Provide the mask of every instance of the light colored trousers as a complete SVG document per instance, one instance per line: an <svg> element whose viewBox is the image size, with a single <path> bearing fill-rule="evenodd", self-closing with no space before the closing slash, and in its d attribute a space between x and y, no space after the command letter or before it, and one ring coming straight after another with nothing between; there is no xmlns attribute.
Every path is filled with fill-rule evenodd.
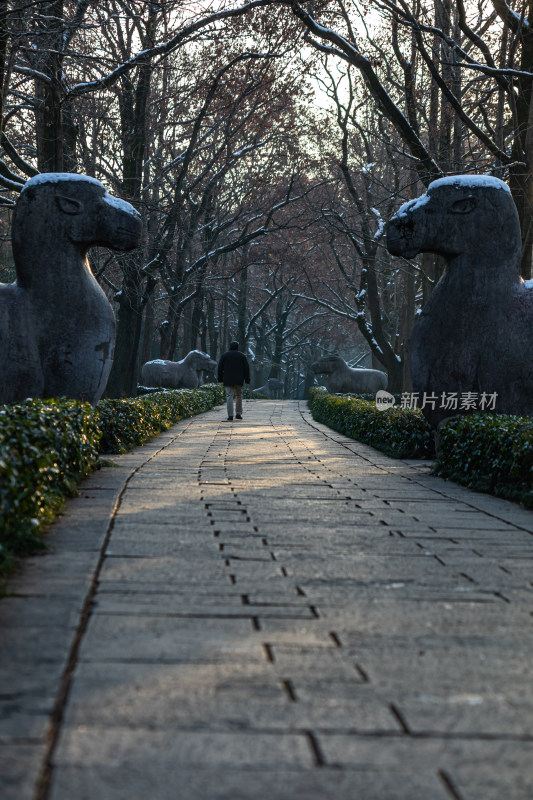
<svg viewBox="0 0 533 800"><path fill-rule="evenodd" d="M242 414L242 399L243 387L239 385L225 387L227 406L227 415L233 417L234 413L234 397L235 399L235 408L236 414Z"/></svg>

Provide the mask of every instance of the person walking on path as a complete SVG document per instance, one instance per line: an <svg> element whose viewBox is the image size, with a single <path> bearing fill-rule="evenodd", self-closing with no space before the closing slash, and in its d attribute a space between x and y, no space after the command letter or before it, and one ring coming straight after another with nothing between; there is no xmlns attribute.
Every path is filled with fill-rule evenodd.
<svg viewBox="0 0 533 800"><path fill-rule="evenodd" d="M242 399L243 383L250 383L250 370L248 361L244 353L239 350L239 343L235 341L231 341L229 349L222 355L218 364L218 381L223 383L225 388L226 394L228 421L233 421L234 405L234 397L235 399L235 405L236 419L242 419Z"/></svg>

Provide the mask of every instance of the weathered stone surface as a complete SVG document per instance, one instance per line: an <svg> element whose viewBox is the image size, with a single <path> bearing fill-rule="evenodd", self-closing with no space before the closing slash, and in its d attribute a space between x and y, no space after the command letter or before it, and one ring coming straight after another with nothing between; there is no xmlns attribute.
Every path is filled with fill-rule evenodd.
<svg viewBox="0 0 533 800"><path fill-rule="evenodd" d="M351 730L400 732L399 723L392 714L386 701L358 678L354 669L351 678L334 676L321 682L308 676L292 684L290 697L286 683L276 670L269 669L266 660L262 664L225 665L197 664L192 670L189 664L84 664L80 667L65 724L75 729L79 724L100 727L129 727L209 729L219 731L249 730L253 735L260 731L308 729L313 727ZM109 703L109 696L115 692L119 693L121 702Z"/></svg>
<svg viewBox="0 0 533 800"><path fill-rule="evenodd" d="M278 800L308 800L312 798L331 800L362 798L366 800L430 800L450 800L450 795L437 775L428 771L414 774L407 768L384 772L372 767L355 771L341 771L329 768L289 770L279 766L272 770L239 768L194 770L182 767L170 782L167 773L161 773L150 768L141 770L136 764L121 780L122 770L103 769L96 775L86 768L64 768L54 786L51 800L93 800L96 795L101 800L144 800L148 797L155 797L159 800L175 800L177 792L181 800L227 800L232 797L241 800L256 800L260 797ZM516 800L526 800L526 794Z"/></svg>
<svg viewBox="0 0 533 800"><path fill-rule="evenodd" d="M457 690L444 685L440 692L432 691L428 693L418 692L412 696L396 698L396 705L409 729L414 735L464 735L484 737L521 737L524 730L528 728L533 710L529 691L520 692L515 689L510 693L501 694L498 690L501 679L501 675L492 691L486 686L478 690ZM527 694L528 698L525 703L522 694Z"/></svg>
<svg viewBox="0 0 533 800"><path fill-rule="evenodd" d="M99 245L116 250L130 250L138 244L141 228L140 216L131 205L108 194L100 182L87 176L58 173L36 175L24 185L15 208L12 227L13 253L16 270L16 283L0 286L0 368L2 375L0 403L13 403L29 397L67 397L96 403L103 393L112 364L115 334L114 313L104 293L92 275L85 255L90 246Z"/></svg>
<svg viewBox="0 0 533 800"><path fill-rule="evenodd" d="M61 594L47 594L43 592L39 595L39 602L35 603L35 596L31 594L3 597L0 603L0 629L2 633L2 641L4 641L4 632L7 637L9 631L13 632L16 640L18 634L25 629L32 629L36 630L56 628L60 631L76 627L82 608L82 603L65 602Z"/></svg>
<svg viewBox="0 0 533 800"><path fill-rule="evenodd" d="M248 602L248 597L243 603L243 595L221 595L189 596L167 593L128 594L126 598L122 593L114 592L100 595L95 607L95 612L99 614L141 614L187 618L199 618L213 616L234 619L250 619L257 617L304 619L314 619L313 615L309 607L303 603L294 602L271 602L259 603Z"/></svg>
<svg viewBox="0 0 533 800"><path fill-rule="evenodd" d="M255 769L264 767L277 768L281 766L308 767L312 766L312 754L306 736L302 734L232 732L205 731L153 730L141 727L129 728L100 728L89 726L83 726L76 729L67 728L60 743L55 759L56 766L90 766L94 768L119 767L126 772L140 762L157 769L168 778L179 776L179 769L184 767L200 769L219 766L230 767L234 764L239 764L241 768Z"/></svg>
<svg viewBox="0 0 533 800"><path fill-rule="evenodd" d="M35 788L39 775L40 763L45 754L45 746L40 742L33 744L26 743L18 744L0 744L0 795L3 800L34 800L35 794Z"/></svg>
<svg viewBox="0 0 533 800"><path fill-rule="evenodd" d="M436 766L435 772L445 772L457 788L465 782L469 792L464 796L478 800L489 796L493 800L505 796L508 770L518 770L510 797L526 800L525 787L532 784L533 770L531 763L529 742L470 741L467 748L463 739L437 738L417 741L414 753L412 740L409 736L375 738L359 736L319 735L319 741L325 755L326 763L348 769L368 769L369 757L374 759L374 767L386 772L401 769L408 757L412 772L427 773L430 764ZM468 787L467 777L477 775Z"/></svg>
<svg viewBox="0 0 533 800"><path fill-rule="evenodd" d="M203 662L239 660L263 661L264 656L261 647L251 636L251 627L248 618L229 618L222 615L218 618L213 612L212 616L203 616L198 618L117 615L97 615L93 617L80 650L80 660L85 661L118 661L139 660L150 661Z"/></svg>
<svg viewBox="0 0 533 800"><path fill-rule="evenodd" d="M229 586L229 575L240 571L253 578L259 575L265 580L271 577L279 577L280 568L273 561L241 561L234 559L230 570L216 547L215 556L206 554L195 558L193 553L188 554L186 562L180 557L163 556L150 558L122 558L118 556L107 559L102 572L102 585L104 589L111 583L167 584L172 585L179 591L181 587L190 584L209 586L220 585Z"/></svg>

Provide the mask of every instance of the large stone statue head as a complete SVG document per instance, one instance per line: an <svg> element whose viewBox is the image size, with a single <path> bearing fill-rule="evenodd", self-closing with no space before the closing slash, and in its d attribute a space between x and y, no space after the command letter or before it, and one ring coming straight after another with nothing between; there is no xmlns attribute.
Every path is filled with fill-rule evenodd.
<svg viewBox="0 0 533 800"><path fill-rule="evenodd" d="M480 255L487 247L491 253L496 243L499 249L506 248L508 264L519 253L520 231L517 211L508 187L502 180L489 176L456 175L436 180L430 184L425 194L404 204L386 226L387 247L391 254L412 258L423 252L437 253L449 260L463 253L471 252ZM478 257L478 261L482 267L483 259ZM519 262L513 265L519 269Z"/></svg>
<svg viewBox="0 0 533 800"><path fill-rule="evenodd" d="M182 362L189 368L197 372L206 371L214 371L217 366L217 362L210 357L207 353L198 350L194 350L189 352Z"/></svg>
<svg viewBox="0 0 533 800"><path fill-rule="evenodd" d="M137 245L141 230L140 216L130 204L108 193L101 182L88 176L65 173L43 173L27 181L17 202L13 216L12 229L13 251L17 269L17 278L19 285L32 277L32 264L37 248L42 252L53 248L60 259L63 252L74 249L79 250L83 255L91 246L104 246L118 251L131 249Z"/></svg>
<svg viewBox="0 0 533 800"><path fill-rule="evenodd" d="M332 354L330 355L326 355L311 364L311 368L315 374L330 374L347 365L343 358L337 354Z"/></svg>

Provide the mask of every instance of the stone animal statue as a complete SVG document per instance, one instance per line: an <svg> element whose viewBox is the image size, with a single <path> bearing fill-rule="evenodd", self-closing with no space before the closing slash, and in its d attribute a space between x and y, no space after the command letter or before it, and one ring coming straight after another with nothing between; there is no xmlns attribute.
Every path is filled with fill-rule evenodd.
<svg viewBox="0 0 533 800"><path fill-rule="evenodd" d="M284 387L284 382L276 378L268 378L266 383L264 386L253 389L253 393L261 394L273 399L277 399Z"/></svg>
<svg viewBox="0 0 533 800"><path fill-rule="evenodd" d="M427 403L422 412L435 428L443 420L465 411L447 402L440 408L442 395L473 393L479 396L497 394L495 410L501 413L533 415L533 291L526 287L520 275L521 241L518 213L507 185L499 179L488 176L469 176L459 175L439 179L431 183L425 195L403 205L387 225L387 247L392 254L412 258L423 251L441 254L447 261L445 271L416 321L410 342L410 366L413 391L418 393L421 408L424 394L438 397L437 402Z"/></svg>
<svg viewBox="0 0 533 800"><path fill-rule="evenodd" d="M98 245L117 250L131 250L138 244L141 231L140 216L131 205L109 194L99 181L88 176L66 173L43 173L31 178L23 187L13 213L12 236L16 278L13 284L0 284L0 403L14 403L31 396L45 398L63 396L97 403L104 391L112 363L115 339L115 321L112 307L91 272L86 255L91 246Z"/></svg>
<svg viewBox="0 0 533 800"><path fill-rule="evenodd" d="M180 361L175 361L157 359L144 363L141 372L141 378L143 385L151 387L158 387L174 389L183 388L196 389L202 384L202 371L214 371L217 367L217 362L210 358L208 354L198 350L192 350Z"/></svg>
<svg viewBox="0 0 533 800"><path fill-rule="evenodd" d="M336 393L374 394L381 389L387 389L388 377L386 373L379 370L356 368L349 367L340 355L335 354L322 357L310 366L315 374L326 374L326 388L329 393Z"/></svg>

